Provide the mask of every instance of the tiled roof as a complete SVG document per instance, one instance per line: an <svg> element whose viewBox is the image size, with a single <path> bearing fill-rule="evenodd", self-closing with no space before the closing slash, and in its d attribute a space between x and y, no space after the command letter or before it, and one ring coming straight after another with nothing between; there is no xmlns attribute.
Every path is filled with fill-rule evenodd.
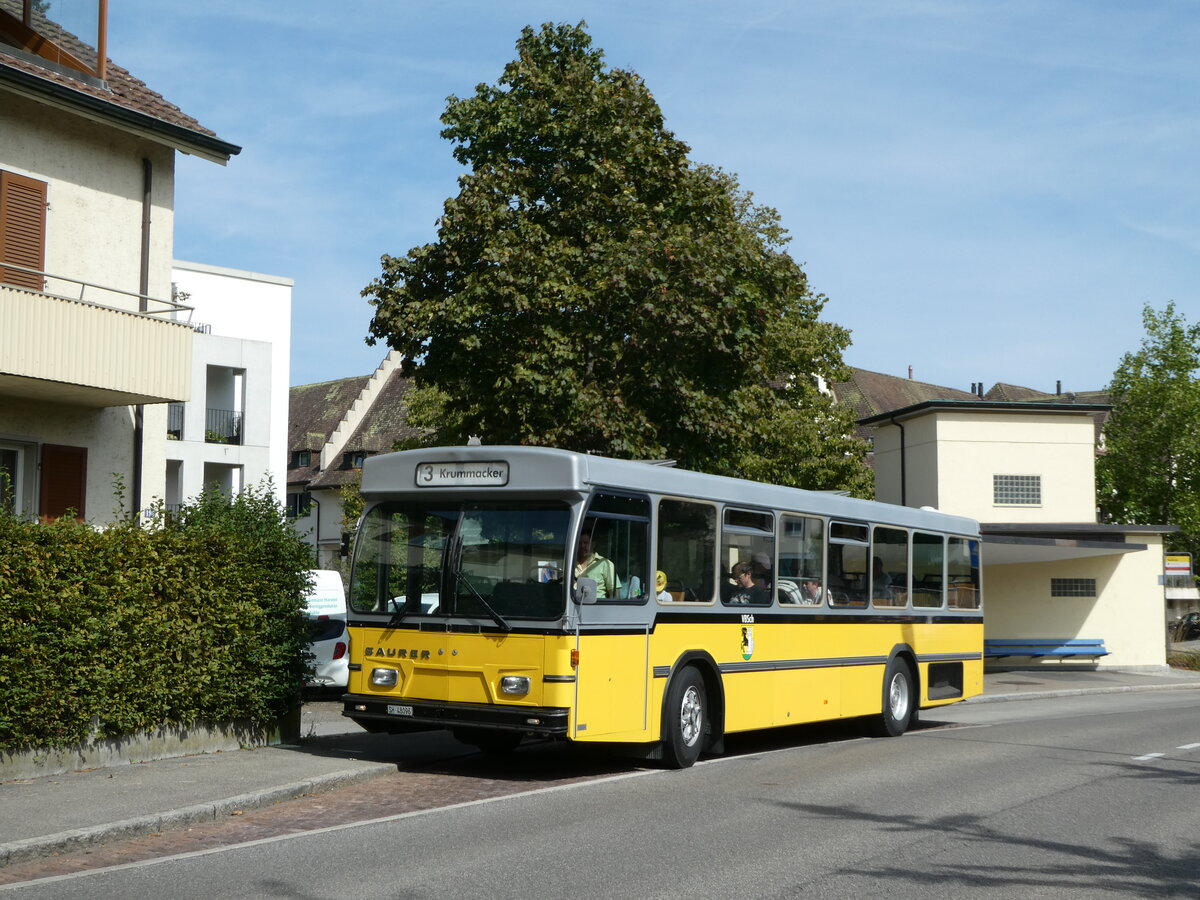
<svg viewBox="0 0 1200 900"><path fill-rule="evenodd" d="M105 81L79 73L68 67L49 62L36 55L27 53L0 40L0 80L21 83L33 92L56 97L69 103L99 111L107 107L110 114L118 118L131 114L145 126L177 140L194 141L214 154L226 158L239 152L240 148L219 139L214 132L151 89L120 66L108 59ZM83 60L95 60L96 50L35 10L32 29L65 51ZM0 0L0 10L20 20L22 6L21 0Z"/></svg>
<svg viewBox="0 0 1200 900"><path fill-rule="evenodd" d="M371 376L364 375L332 381L292 387L289 393L288 443L289 455L288 484L308 483L319 474L319 453ZM297 468L290 467L294 452L308 449L312 454L312 466Z"/></svg>
<svg viewBox="0 0 1200 900"><path fill-rule="evenodd" d="M852 367L850 380L833 384L832 389L838 402L851 406L855 412L856 418L863 418L933 400L972 400L978 398L969 392Z"/></svg>
<svg viewBox="0 0 1200 900"><path fill-rule="evenodd" d="M291 468L288 472L288 484L303 483L315 488L337 486L353 479L355 470L344 468L340 459L334 461L324 472L319 469L319 451L365 387L370 375L291 388L289 410L289 450L294 451L307 449L313 451L312 466L305 468ZM419 437L420 431L407 425L408 395L413 383L396 372L388 377L359 426L345 442L345 453L365 452L371 454L389 452L397 441Z"/></svg>
<svg viewBox="0 0 1200 900"><path fill-rule="evenodd" d="M994 401L1048 400L1054 398L1053 394L1026 387L1001 383L997 383L984 395L984 399Z"/></svg>

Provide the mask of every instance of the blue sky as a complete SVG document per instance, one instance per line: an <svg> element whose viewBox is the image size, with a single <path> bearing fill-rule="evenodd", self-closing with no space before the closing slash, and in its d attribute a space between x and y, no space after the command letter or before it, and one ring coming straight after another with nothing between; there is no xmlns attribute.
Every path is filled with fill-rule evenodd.
<svg viewBox="0 0 1200 900"><path fill-rule="evenodd" d="M824 317L852 330L848 364L959 388L1002 381L1052 391L1102 388L1125 352L1140 346L1142 304L1161 308L1171 299L1191 322L1200 316L1200 6L1194 2L989 2L985 0L740 0L559 2L416 0L150 2L111 0L108 55L243 151L225 168L185 156L179 160L176 204L176 257L294 278L292 384L322 381L372 372L387 348L363 343L372 311L359 293L379 272L379 257L431 241L443 200L457 191L450 144L438 137L446 98L498 78L523 25L584 20L610 65L637 70L655 95L674 134L692 146L692 159L731 170L760 203L778 208L813 288L829 296Z"/></svg>

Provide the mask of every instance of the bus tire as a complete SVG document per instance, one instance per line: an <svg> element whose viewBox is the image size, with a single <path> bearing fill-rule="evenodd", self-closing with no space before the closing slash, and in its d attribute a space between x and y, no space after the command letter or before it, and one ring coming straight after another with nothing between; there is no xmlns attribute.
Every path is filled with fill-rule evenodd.
<svg viewBox="0 0 1200 900"><path fill-rule="evenodd" d="M894 657L889 663L886 670L882 690L882 713L872 722L872 731L877 737L901 736L908 728L913 719L916 704L912 671L906 661L899 657Z"/></svg>
<svg viewBox="0 0 1200 900"><path fill-rule="evenodd" d="M676 674L669 687L665 712L666 730L663 741L663 758L671 768L688 768L696 762L705 746L707 736L710 730L708 701L703 679L699 672L692 666L686 666Z"/></svg>
<svg viewBox="0 0 1200 900"><path fill-rule="evenodd" d="M485 755L494 756L503 756L512 753L522 741L524 735L519 732L464 727L454 729L452 733L455 739L463 743L474 746Z"/></svg>

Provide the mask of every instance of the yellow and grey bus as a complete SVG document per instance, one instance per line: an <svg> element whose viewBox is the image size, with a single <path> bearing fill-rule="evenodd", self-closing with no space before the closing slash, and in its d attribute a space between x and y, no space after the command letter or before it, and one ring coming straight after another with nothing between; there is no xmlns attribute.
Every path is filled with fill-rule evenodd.
<svg viewBox="0 0 1200 900"><path fill-rule="evenodd" d="M902 735L923 707L941 706L982 692L983 623L978 524L970 518L698 473L666 466L535 447L471 446L404 451L368 458L363 467L364 512L355 542L349 601L350 678L342 712L368 730L395 733L447 728L463 741L500 753L529 736L614 744L677 767L688 767L703 753L721 753L726 733L862 716L881 735Z"/></svg>

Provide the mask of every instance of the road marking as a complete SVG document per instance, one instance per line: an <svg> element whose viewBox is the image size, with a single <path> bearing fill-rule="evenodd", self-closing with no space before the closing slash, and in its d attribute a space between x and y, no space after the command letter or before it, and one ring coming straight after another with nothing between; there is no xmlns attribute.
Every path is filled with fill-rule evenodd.
<svg viewBox="0 0 1200 900"><path fill-rule="evenodd" d="M1164 757L1166 755L1163 753L1151 753L1145 755L1133 758L1135 762L1136 761L1146 761L1158 758Z"/></svg>
<svg viewBox="0 0 1200 900"><path fill-rule="evenodd" d="M1200 743L1189 743L1191 744L1186 744L1179 747L1176 749L1183 750L1191 750L1200 749Z"/></svg>

